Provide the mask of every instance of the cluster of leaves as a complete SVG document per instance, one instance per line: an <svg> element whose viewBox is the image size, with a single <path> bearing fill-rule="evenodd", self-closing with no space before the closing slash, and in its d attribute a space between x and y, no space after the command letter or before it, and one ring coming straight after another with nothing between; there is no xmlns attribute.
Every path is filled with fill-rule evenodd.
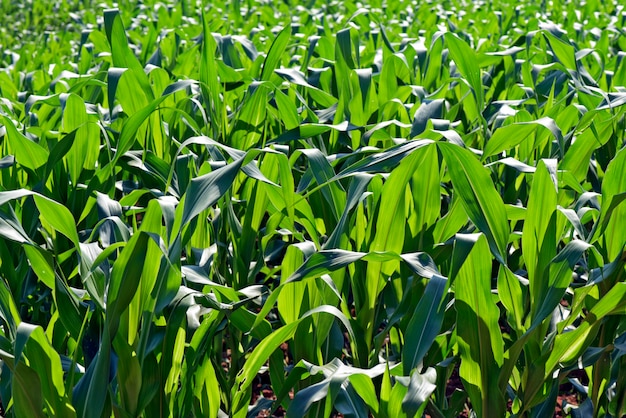
<svg viewBox="0 0 626 418"><path fill-rule="evenodd" d="M19 4L2 1L4 18L17 23L0 26L0 398L7 415L20 417L255 416L262 410L286 409L288 417L325 417L337 412L347 417L455 417L468 408L477 416L547 417L553 413L561 384L569 381L579 393L580 405L569 405L572 415L605 417L626 415L626 151L624 147L626 88L626 39L622 6L599 1L487 3L461 0L356 3L333 0L293 6L289 1L123 2L120 10L79 2L32 1ZM259 380L271 383L275 398L249 402ZM457 368L462 384L449 392L446 382Z"/></svg>

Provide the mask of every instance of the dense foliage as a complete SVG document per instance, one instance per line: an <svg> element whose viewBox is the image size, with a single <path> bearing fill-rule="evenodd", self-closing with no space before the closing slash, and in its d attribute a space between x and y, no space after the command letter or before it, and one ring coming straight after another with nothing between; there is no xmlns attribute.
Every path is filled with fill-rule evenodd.
<svg viewBox="0 0 626 418"><path fill-rule="evenodd" d="M624 147L626 90L626 11L616 3L587 0L533 2L429 1L251 1L121 1L119 5L74 1L2 1L0 38L0 400L8 417L263 416L286 413L288 417L454 417L466 412L479 417L548 417L558 405L571 416L618 417L626 415L626 151ZM568 383L569 406L559 397Z"/></svg>

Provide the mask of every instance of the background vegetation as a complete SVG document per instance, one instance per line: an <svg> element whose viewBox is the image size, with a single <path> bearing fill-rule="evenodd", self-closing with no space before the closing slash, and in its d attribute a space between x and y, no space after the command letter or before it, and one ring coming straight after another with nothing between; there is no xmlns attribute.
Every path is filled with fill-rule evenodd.
<svg viewBox="0 0 626 418"><path fill-rule="evenodd" d="M618 417L626 415L626 204L626 151L624 147L626 88L626 12L617 2L586 1L500 2L462 1L311 1L307 4L267 1L123 1L116 5L77 1L2 1L0 40L0 398L7 417L263 416L360 417L551 416L556 409L571 416Z"/></svg>

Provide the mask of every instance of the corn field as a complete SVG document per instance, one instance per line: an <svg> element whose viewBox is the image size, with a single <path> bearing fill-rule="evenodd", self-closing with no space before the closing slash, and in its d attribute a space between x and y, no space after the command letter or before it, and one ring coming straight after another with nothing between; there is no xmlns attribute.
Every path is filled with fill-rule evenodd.
<svg viewBox="0 0 626 418"><path fill-rule="evenodd" d="M432 0L309 0L305 2L256 0L121 0L117 3L82 0L0 0L0 402L3 417L234 417L450 418L455 417L624 417L626 409L626 8L618 3L595 0L508 1Z"/></svg>

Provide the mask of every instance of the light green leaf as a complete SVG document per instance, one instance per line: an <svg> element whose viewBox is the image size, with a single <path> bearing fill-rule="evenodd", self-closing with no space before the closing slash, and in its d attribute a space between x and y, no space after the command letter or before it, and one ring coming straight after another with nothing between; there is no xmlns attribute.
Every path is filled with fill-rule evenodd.
<svg viewBox="0 0 626 418"><path fill-rule="evenodd" d="M550 160L541 160L535 172L528 202L528 206L522 234L522 249L528 274L531 302L532 316L535 317L548 290L549 276L549 264L556 255L557 241L556 221L557 215L557 191L550 172L554 173L556 161Z"/></svg>
<svg viewBox="0 0 626 418"><path fill-rule="evenodd" d="M5 116L0 115L3 124L7 132L7 136L8 142L17 162L27 168L35 171L46 164L49 154L46 148L45 148L40 144L29 139L16 129L12 120Z"/></svg>
<svg viewBox="0 0 626 418"><path fill-rule="evenodd" d="M455 192L459 196L468 216L480 231L484 233L492 252L498 261L505 264L510 230L504 205L501 197L495 189L488 172L479 162L472 153L455 145L447 143L437 143L445 159Z"/></svg>
<svg viewBox="0 0 626 418"><path fill-rule="evenodd" d="M260 80L268 81L273 74L275 69L279 66L281 58L284 56L286 48L290 40L291 34L291 25L288 24L281 30L271 45L263 64Z"/></svg>
<svg viewBox="0 0 626 418"><path fill-rule="evenodd" d="M449 50L450 54L461 74L468 82L475 98L478 111L482 112L484 105L484 95L481 74L476 54L470 46L456 35L452 33L446 33L444 37Z"/></svg>
<svg viewBox="0 0 626 418"><path fill-rule="evenodd" d="M529 137L534 134L536 135L539 127L545 128L551 132L553 137L561 144L563 140L561 131L553 119L548 117L544 117L533 121L513 123L497 129L488 141L483 151L482 158L484 162L490 156L501 153L503 151L510 150L520 144Z"/></svg>
<svg viewBox="0 0 626 418"><path fill-rule="evenodd" d="M78 234L76 228L76 223L70 211L63 205L45 197L37 194L34 197L35 202L40 212L40 217L55 229L60 232L68 238L78 247L79 243Z"/></svg>

